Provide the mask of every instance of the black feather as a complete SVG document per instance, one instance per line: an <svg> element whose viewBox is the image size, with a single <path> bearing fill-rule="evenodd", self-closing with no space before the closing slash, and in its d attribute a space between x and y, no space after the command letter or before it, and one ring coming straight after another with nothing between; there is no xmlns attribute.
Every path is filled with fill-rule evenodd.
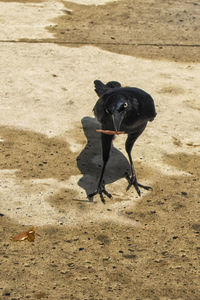
<svg viewBox="0 0 200 300"><path fill-rule="evenodd" d="M137 182L132 160L131 153L132 148L137 138L139 137L146 127L148 121L152 121L156 116L156 112L153 98L148 93L141 89L133 87L121 87L120 83L115 81L111 81L106 84L102 83L99 79L94 81L95 86L95 90L99 98L93 109L96 118L102 125L102 130L117 131L123 131L128 134L128 136L125 145L126 150L130 161L131 177L127 177L129 184L128 188L133 184L138 194L140 195L139 186L149 190L151 187L143 186ZM113 137L115 135L108 136L103 132L101 136L102 141L103 161L104 163L98 186L97 191L87 197L92 197L98 193L100 196L102 201L105 202L103 195L104 194L112 196L107 192L103 183L103 176L105 169L108 160Z"/></svg>
<svg viewBox="0 0 200 300"><path fill-rule="evenodd" d="M115 81L111 81L106 84L107 85L103 84L100 80L95 80L94 83L95 87L95 91L100 98L104 93L112 88L122 87L121 86L121 84L119 82Z"/></svg>

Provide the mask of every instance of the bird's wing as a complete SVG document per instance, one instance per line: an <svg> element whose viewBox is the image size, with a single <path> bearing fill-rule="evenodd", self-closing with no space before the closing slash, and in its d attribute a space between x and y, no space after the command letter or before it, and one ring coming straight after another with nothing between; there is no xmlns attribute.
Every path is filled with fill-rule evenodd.
<svg viewBox="0 0 200 300"><path fill-rule="evenodd" d="M119 93L120 92L124 97L128 97L127 98L131 104L133 110L137 112L138 115L145 117L150 121L154 119L156 115L156 112L153 98L146 92L143 90L138 88L132 87L127 87L120 89Z"/></svg>

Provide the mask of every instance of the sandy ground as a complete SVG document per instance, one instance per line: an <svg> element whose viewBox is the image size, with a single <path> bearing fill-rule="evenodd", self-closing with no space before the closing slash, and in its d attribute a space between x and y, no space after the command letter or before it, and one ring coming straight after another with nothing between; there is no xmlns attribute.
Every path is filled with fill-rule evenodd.
<svg viewBox="0 0 200 300"><path fill-rule="evenodd" d="M199 188L200 162L200 112L199 85L200 63L198 34L200 6L197 1L118 1L114 2L100 1L25 1L0 1L0 154L0 226L0 299L164 299L200 299L199 275L200 192ZM95 130L100 126L94 118L92 109L97 99L93 85L95 79L120 81L123 85L140 87L152 95L156 103L157 117L147 128L134 147L133 152L134 163L139 181L154 187L152 192L143 192L140 199L133 189L126 192L127 183L124 174L129 166L124 148L125 136L119 136L115 139L105 178L108 190L114 196L103 205L97 195L92 203L87 201L87 194L95 190L102 163L99 134ZM11 240L14 235L31 227L36 226L36 237L34 242L15 242Z"/></svg>

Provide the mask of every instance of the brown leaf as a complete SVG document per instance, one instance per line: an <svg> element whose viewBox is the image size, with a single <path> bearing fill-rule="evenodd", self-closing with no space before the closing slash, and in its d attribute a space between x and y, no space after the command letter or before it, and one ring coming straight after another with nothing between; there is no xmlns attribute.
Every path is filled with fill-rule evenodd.
<svg viewBox="0 0 200 300"><path fill-rule="evenodd" d="M30 228L26 231L20 233L16 235L12 238L14 242L15 241L21 241L28 240L29 242L33 242L35 238L35 227L32 227Z"/></svg>

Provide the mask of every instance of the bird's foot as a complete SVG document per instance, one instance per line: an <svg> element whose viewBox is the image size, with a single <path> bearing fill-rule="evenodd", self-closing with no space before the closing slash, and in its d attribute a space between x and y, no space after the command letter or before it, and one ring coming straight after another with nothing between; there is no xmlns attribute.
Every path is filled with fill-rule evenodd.
<svg viewBox="0 0 200 300"><path fill-rule="evenodd" d="M99 186L96 191L88 195L88 199L91 201L93 201L93 197L98 194L100 195L101 202L102 201L105 205L105 199L103 194L105 194L107 197L112 198L112 195L106 191L104 183L103 183L100 185Z"/></svg>
<svg viewBox="0 0 200 300"><path fill-rule="evenodd" d="M127 181L128 179L128 183L129 183L126 190L128 191L132 185L134 186L139 196L141 195L141 193L139 187L140 187L146 190L151 190L153 189L149 186L143 185L137 182L136 176L134 176L130 177L128 173L125 174Z"/></svg>

